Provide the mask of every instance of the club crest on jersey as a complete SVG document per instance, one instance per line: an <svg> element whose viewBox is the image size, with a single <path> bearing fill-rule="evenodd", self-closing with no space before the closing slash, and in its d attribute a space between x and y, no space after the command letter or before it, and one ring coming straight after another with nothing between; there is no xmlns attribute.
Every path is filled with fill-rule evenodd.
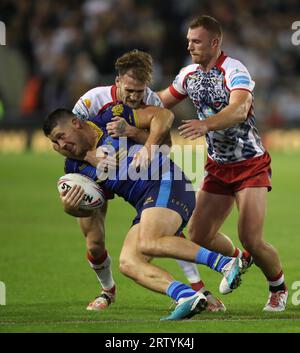
<svg viewBox="0 0 300 353"><path fill-rule="evenodd" d="M113 116L119 116L123 113L124 109L124 108L123 104L117 104L119 105L115 105L112 109Z"/></svg>

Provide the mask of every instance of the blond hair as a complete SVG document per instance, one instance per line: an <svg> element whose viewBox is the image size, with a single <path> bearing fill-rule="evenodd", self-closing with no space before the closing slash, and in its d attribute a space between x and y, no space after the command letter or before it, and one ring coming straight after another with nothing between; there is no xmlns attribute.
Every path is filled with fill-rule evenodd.
<svg viewBox="0 0 300 353"><path fill-rule="evenodd" d="M126 53L117 59L115 63L115 68L117 72L120 76L127 74L140 81L147 84L151 83L152 80L153 62L151 55L145 52L136 49Z"/></svg>

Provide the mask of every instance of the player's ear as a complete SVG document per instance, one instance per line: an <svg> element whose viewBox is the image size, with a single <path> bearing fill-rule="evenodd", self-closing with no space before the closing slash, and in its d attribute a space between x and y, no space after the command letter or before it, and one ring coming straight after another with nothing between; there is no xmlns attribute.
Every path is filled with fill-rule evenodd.
<svg viewBox="0 0 300 353"><path fill-rule="evenodd" d="M120 77L118 76L116 76L115 81L117 88L119 85L120 81Z"/></svg>
<svg viewBox="0 0 300 353"><path fill-rule="evenodd" d="M216 37L212 39L211 44L211 45L213 48L217 48L219 46L220 40L220 39Z"/></svg>
<svg viewBox="0 0 300 353"><path fill-rule="evenodd" d="M76 117L75 116L72 120L72 124L75 128L80 129L82 126L82 122Z"/></svg>

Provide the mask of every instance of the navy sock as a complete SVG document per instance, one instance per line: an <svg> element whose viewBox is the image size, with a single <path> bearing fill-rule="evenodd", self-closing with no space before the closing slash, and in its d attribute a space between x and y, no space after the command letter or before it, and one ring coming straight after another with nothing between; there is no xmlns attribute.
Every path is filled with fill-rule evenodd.
<svg viewBox="0 0 300 353"><path fill-rule="evenodd" d="M167 289L166 294L177 302L179 299L191 296L195 294L197 292L193 290L193 289L186 285L178 281L173 281L169 286Z"/></svg>
<svg viewBox="0 0 300 353"><path fill-rule="evenodd" d="M201 264L207 265L209 267L218 272L221 272L223 268L226 264L232 260L232 258L231 257L227 257L215 252L210 251L205 248L201 247L197 254L196 253L195 261L196 263Z"/></svg>

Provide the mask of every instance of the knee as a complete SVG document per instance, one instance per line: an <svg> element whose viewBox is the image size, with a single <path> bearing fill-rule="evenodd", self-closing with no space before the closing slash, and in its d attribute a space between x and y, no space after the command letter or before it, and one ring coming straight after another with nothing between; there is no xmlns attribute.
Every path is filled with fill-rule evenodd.
<svg viewBox="0 0 300 353"><path fill-rule="evenodd" d="M242 240L241 238L241 241L243 248L249 252L250 254L254 254L258 253L263 246L263 242L261 240L257 240L250 237Z"/></svg>
<svg viewBox="0 0 300 353"><path fill-rule="evenodd" d="M198 227L196 223L192 222L191 221L188 225L188 235L190 239L190 240L199 245L205 247L210 248L210 245L213 245L215 236L214 238L215 233L211 231L204 231Z"/></svg>
<svg viewBox="0 0 300 353"><path fill-rule="evenodd" d="M191 221L188 225L188 235L191 240L192 241L196 243L198 243L199 240L197 236L197 233L195 224L192 222Z"/></svg>
<svg viewBox="0 0 300 353"><path fill-rule="evenodd" d="M207 233L205 237L197 228L195 225L191 224L189 224L188 229L188 235L191 241L199 245L207 248L211 248L211 245L212 247L214 241L214 237Z"/></svg>
<svg viewBox="0 0 300 353"><path fill-rule="evenodd" d="M135 277L136 268L137 268L134 262L134 261L131 260L127 258L120 257L119 264L119 269L122 274L130 278L134 279Z"/></svg>
<svg viewBox="0 0 300 353"><path fill-rule="evenodd" d="M88 251L92 256L96 258L101 256L104 253L105 249L105 243L104 234L98 231L99 232L92 231L90 231L85 233L86 241L86 246Z"/></svg>
<svg viewBox="0 0 300 353"><path fill-rule="evenodd" d="M96 241L87 241L87 250L92 257L96 259L102 256L105 250L105 245L104 241L94 242Z"/></svg>
<svg viewBox="0 0 300 353"><path fill-rule="evenodd" d="M138 246L138 248L139 252L146 256L154 257L160 255L160 250L156 240L155 241L147 239L147 241L143 239L140 239Z"/></svg>

